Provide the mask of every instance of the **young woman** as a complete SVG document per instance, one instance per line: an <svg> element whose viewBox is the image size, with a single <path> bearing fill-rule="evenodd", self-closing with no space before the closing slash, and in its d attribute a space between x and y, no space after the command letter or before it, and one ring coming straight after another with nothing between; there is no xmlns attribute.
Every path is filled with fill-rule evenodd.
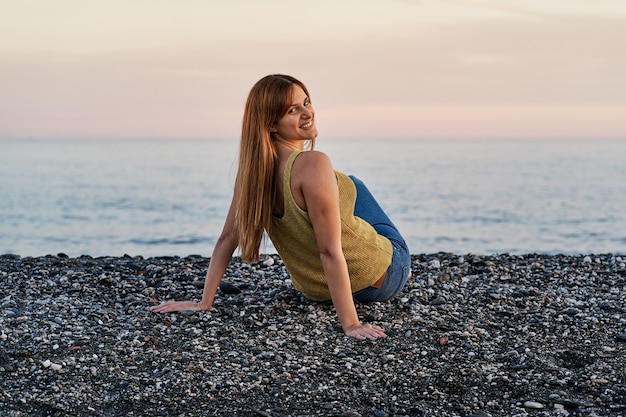
<svg viewBox="0 0 626 417"><path fill-rule="evenodd" d="M308 91L303 83L292 77L284 75L268 75L253 86L246 103L243 121L238 170L232 202L222 231L210 260L201 302L169 302L153 307L152 311L162 313L184 310L210 310L220 282L236 248L240 247L242 259L247 262L257 261L263 233L267 232L290 274L294 286L306 297L315 301L332 301L345 334L358 339L376 339L387 335L379 326L360 323L354 301L365 303L390 299L400 292L410 276L410 253L403 238L362 182L356 178L334 170L328 155L313 150L317 134L315 115Z"/></svg>

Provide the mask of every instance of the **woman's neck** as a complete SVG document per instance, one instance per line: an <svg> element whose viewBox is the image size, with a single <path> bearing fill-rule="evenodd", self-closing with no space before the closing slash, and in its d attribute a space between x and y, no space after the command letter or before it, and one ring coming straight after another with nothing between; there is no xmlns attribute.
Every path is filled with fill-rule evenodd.
<svg viewBox="0 0 626 417"><path fill-rule="evenodd" d="M301 140L288 140L280 138L275 139L277 151L281 153L285 152L286 153L290 153L294 151L305 151L305 142Z"/></svg>

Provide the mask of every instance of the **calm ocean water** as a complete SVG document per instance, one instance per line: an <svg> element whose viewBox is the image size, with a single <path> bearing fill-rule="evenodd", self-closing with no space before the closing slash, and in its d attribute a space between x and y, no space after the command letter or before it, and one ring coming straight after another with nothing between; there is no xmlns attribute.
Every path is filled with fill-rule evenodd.
<svg viewBox="0 0 626 417"><path fill-rule="evenodd" d="M530 253L557 254L626 253L626 141L336 141L319 138L317 148L331 155L335 168L362 178L405 236L412 253L454 252L459 254ZM0 252L36 256L62 252L71 255L113 256L130 255L154 256L199 254L210 256L229 204L236 170L237 141L0 141ZM270 242L261 253L275 253Z"/></svg>

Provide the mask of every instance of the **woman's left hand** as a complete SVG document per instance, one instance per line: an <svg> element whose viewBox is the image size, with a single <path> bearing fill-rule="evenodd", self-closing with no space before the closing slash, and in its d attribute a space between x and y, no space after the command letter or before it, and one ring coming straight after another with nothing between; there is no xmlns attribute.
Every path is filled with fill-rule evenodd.
<svg viewBox="0 0 626 417"><path fill-rule="evenodd" d="M190 310L194 311L207 309L208 308L203 308L201 304L197 302L185 301L168 301L156 306L151 307L150 310L155 313L164 313L184 311Z"/></svg>
<svg viewBox="0 0 626 417"><path fill-rule="evenodd" d="M355 338L359 340L375 340L379 338L386 338L387 336L384 330L380 327L375 325L358 323L349 327L345 332L347 336Z"/></svg>

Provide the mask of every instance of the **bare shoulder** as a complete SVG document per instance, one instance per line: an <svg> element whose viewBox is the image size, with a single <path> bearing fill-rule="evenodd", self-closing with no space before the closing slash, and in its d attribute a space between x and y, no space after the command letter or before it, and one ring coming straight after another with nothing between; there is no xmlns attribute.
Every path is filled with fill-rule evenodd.
<svg viewBox="0 0 626 417"><path fill-rule="evenodd" d="M317 151L307 151L300 154L294 163L291 178L292 192L298 204L303 210L307 210L307 205L305 195L311 195L311 192L326 192L336 185L336 176L330 158L325 153ZM299 200L298 196L302 196L302 200Z"/></svg>
<svg viewBox="0 0 626 417"><path fill-rule="evenodd" d="M312 171L317 172L322 172L326 170L333 170L332 162L328 155L322 152L312 150L310 151L303 152L299 155L294 164L294 168L300 171L308 172Z"/></svg>

